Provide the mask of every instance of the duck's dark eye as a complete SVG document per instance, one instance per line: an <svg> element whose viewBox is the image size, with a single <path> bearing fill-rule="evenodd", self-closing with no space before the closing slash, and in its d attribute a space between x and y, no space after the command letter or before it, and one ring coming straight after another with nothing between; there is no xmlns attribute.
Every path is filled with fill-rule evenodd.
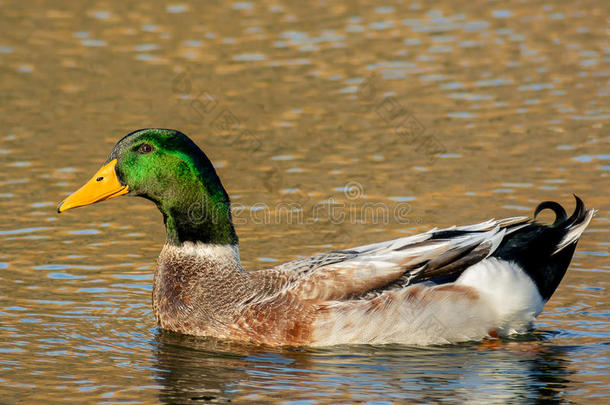
<svg viewBox="0 0 610 405"><path fill-rule="evenodd" d="M152 152L153 148L150 144L146 143L144 143L140 145L138 149L138 152L143 154L147 154L151 152Z"/></svg>

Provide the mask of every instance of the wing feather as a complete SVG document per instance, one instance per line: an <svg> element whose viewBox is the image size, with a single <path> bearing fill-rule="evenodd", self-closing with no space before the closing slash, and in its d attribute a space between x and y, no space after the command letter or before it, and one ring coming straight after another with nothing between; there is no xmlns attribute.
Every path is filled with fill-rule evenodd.
<svg viewBox="0 0 610 405"><path fill-rule="evenodd" d="M282 289L292 291L303 299L328 300L369 297L392 288L403 288L407 285L430 280L440 282L444 279L455 279L468 267L492 254L512 227L517 227L529 220L525 216L498 220L490 220L477 224L429 231L421 234L357 247L347 250L333 251L291 261L267 270L256 272L258 277L272 277L284 280Z"/></svg>

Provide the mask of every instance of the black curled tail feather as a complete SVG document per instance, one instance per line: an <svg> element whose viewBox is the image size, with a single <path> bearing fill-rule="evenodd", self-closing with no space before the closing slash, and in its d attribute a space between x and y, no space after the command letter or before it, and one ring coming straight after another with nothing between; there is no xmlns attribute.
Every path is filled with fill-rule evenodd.
<svg viewBox="0 0 610 405"><path fill-rule="evenodd" d="M532 278L544 300L549 299L563 278L572 258L578 238L586 225L585 221L590 220L589 212L580 198L575 195L576 207L572 215L568 218L564 208L558 203L551 201L546 201L538 205L534 213L534 221L512 233L508 234L492 256L503 260L515 262ZM535 220L536 216L544 209L551 209L556 215L555 221L550 225L539 224ZM565 238L570 238L567 244Z"/></svg>
<svg viewBox="0 0 610 405"><path fill-rule="evenodd" d="M550 209L555 213L556 219L549 227L555 227L562 226L567 227L573 225L583 219L587 211L583 202L579 197L574 194L574 197L576 201L576 207L572 215L568 218L565 210L559 203L552 201L545 201L539 204L535 210L534 215L534 221L535 221L539 213L546 209Z"/></svg>
<svg viewBox="0 0 610 405"><path fill-rule="evenodd" d="M545 201L540 203L535 210L534 215L534 221L540 212L546 209L550 209L554 212L556 217L554 222L551 226L555 227L560 225L568 219L566 212L562 206L558 203L553 201Z"/></svg>
<svg viewBox="0 0 610 405"><path fill-rule="evenodd" d="M584 203L579 197L574 194L575 195L573 195L576 201L576 207L573 214L567 220L568 224L566 225L570 226L575 224L583 219L586 215L587 211L585 207Z"/></svg>

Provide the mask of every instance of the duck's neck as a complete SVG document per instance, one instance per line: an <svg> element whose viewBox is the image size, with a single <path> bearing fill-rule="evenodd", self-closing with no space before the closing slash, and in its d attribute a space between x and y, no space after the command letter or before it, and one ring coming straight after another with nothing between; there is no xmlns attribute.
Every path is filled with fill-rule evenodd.
<svg viewBox="0 0 610 405"><path fill-rule="evenodd" d="M210 274L232 273L236 269L238 273L244 271L241 265L239 250L237 245L231 244L207 244L199 242L186 242L178 246L174 245L170 243L166 243L162 250L160 257L164 261L178 263L182 260L188 260L190 265L198 264L194 266L195 273L204 273L208 270Z"/></svg>
<svg viewBox="0 0 610 405"><path fill-rule="evenodd" d="M232 222L229 197L217 177L213 181L201 179L197 179L174 186L161 201L156 202L159 209L163 215L166 231L167 244L181 246L187 242L197 243L209 245L238 245L238 239Z"/></svg>

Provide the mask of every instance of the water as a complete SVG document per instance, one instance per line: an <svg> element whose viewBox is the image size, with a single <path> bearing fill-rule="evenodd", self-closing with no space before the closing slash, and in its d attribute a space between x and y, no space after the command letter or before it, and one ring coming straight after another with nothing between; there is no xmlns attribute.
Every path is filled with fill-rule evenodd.
<svg viewBox="0 0 610 405"><path fill-rule="evenodd" d="M289 403L364 402L456 402L607 401L610 391L608 274L610 161L607 24L608 5L602 1L535 3L521 2L351 3L249 2L195 4L151 2L128 6L116 1L83 5L58 0L51 6L39 2L5 4L1 19L0 59L2 64L0 160L0 393L3 402L191 403L270 401ZM509 340L427 348L350 346L322 349L273 349L181 336L156 329L150 306L152 271L164 238L160 215L148 201L123 198L57 215L55 205L96 171L121 135L141 127L173 127L188 133L209 154L233 200L244 266L254 270L303 255L398 237L436 227L477 222L492 217L530 215L538 202L552 198L573 209L572 192L600 211L583 236L566 277L529 334ZM329 216L323 202L338 208L339 217Z"/></svg>

